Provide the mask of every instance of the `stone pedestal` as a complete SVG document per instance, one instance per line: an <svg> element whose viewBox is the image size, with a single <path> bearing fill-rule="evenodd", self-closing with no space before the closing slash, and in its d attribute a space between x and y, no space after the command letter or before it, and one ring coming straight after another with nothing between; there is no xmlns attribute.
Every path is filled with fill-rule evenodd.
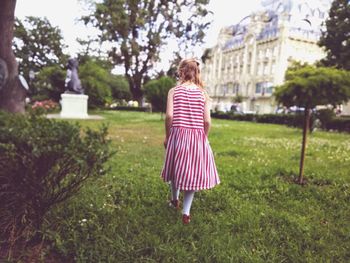
<svg viewBox="0 0 350 263"><path fill-rule="evenodd" d="M343 115L350 116L350 102L346 103L348 104L343 105L343 110L341 115Z"/></svg>
<svg viewBox="0 0 350 263"><path fill-rule="evenodd" d="M87 95L77 94L69 94L65 93L61 95L61 110L60 117L65 118L75 118L82 119L89 118L87 111L88 109L88 97Z"/></svg>

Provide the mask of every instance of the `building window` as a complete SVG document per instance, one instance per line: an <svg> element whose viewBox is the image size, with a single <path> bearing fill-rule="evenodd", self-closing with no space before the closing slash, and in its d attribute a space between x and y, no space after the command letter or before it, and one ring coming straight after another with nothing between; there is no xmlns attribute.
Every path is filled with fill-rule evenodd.
<svg viewBox="0 0 350 263"><path fill-rule="evenodd" d="M234 94L238 94L239 92L240 87L239 83L235 83L234 85L233 92Z"/></svg>
<svg viewBox="0 0 350 263"><path fill-rule="evenodd" d="M255 93L258 94L264 95L266 94L271 95L273 91L273 86L271 82L259 82L257 83L256 84L256 89Z"/></svg>
<svg viewBox="0 0 350 263"><path fill-rule="evenodd" d="M223 85L222 88L223 92L223 96L225 96L227 92L227 85Z"/></svg>
<svg viewBox="0 0 350 263"><path fill-rule="evenodd" d="M233 83L228 83L227 85L228 87L227 91L229 94L231 90L233 93Z"/></svg>
<svg viewBox="0 0 350 263"><path fill-rule="evenodd" d="M265 88L265 93L271 95L273 92L273 88L272 83L267 83L267 86Z"/></svg>
<svg viewBox="0 0 350 263"><path fill-rule="evenodd" d="M257 94L261 94L262 92L262 87L261 83L257 83L256 86L255 94L256 93Z"/></svg>

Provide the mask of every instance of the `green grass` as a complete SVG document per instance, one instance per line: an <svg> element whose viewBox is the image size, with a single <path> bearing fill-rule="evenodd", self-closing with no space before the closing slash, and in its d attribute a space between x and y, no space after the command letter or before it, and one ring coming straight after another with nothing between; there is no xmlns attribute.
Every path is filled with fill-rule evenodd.
<svg viewBox="0 0 350 263"><path fill-rule="evenodd" d="M350 262L350 134L315 132L309 138L306 159L305 173L308 184L304 186L293 184L292 179L298 172L301 138L301 131L283 126L219 120L214 120L209 138L222 183L214 189L196 193L191 212L193 218L189 226L181 224L181 213L173 211L167 206L169 188L160 178L164 155L163 143L164 125L158 114L130 112L98 112L106 118L116 154L109 163L111 169L108 175L96 181L89 181L76 197L56 208L47 218L53 224L47 228L50 238L55 241L55 248L59 253L74 257L76 262ZM99 127L102 121L81 121L83 126Z"/></svg>

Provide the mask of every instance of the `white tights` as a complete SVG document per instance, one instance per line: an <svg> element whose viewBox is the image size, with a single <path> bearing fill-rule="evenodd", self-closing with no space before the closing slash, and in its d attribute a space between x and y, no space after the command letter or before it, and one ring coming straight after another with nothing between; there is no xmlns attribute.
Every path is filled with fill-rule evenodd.
<svg viewBox="0 0 350 263"><path fill-rule="evenodd" d="M194 197L195 191L184 191L184 195L183 210L182 214L190 215L190 211L192 203ZM178 190L173 182L171 182L171 188L172 200L178 200L179 198L179 188Z"/></svg>

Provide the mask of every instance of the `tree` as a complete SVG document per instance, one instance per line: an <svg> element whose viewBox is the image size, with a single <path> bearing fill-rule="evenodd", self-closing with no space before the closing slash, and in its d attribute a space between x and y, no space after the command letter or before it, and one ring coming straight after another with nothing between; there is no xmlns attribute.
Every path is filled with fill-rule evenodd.
<svg viewBox="0 0 350 263"><path fill-rule="evenodd" d="M90 23L101 31L101 41L108 41L112 43L109 55L115 65L123 65L130 89L135 99L141 101L142 95L141 87L148 72L152 67L160 58L160 51L170 38L174 39L182 46L179 50L189 47L203 40L204 34L204 30L210 25L207 21L208 10L205 8L210 0L198 0L194 1L184 0L119 0L115 1L109 0L104 0L95 4L95 8L90 16L82 17L85 24Z"/></svg>
<svg viewBox="0 0 350 263"><path fill-rule="evenodd" d="M112 76L110 72L106 68L102 67L100 63L92 59L85 61L85 63L80 65L79 70L79 76L86 93L89 97L89 107L93 108L100 107L104 107L106 103L110 102L112 94L111 93L111 88L110 84L112 81Z"/></svg>
<svg viewBox="0 0 350 263"><path fill-rule="evenodd" d="M112 93L113 100L114 99L119 100L124 99L128 101L128 100L132 99L132 95L130 92L129 88L128 83L124 76L118 75L114 76L114 74L111 79L111 84L110 82Z"/></svg>
<svg viewBox="0 0 350 263"><path fill-rule="evenodd" d="M147 100L151 103L153 108L158 111L165 113L166 109L168 91L175 85L175 80L169 77L163 76L161 78L147 82L144 87L145 92Z"/></svg>
<svg viewBox="0 0 350 263"><path fill-rule="evenodd" d="M2 87L0 87L0 109L5 110L11 112L19 112L23 113L25 110L25 100L26 92L20 85L18 77L18 65L12 50L13 30L15 20L14 15L16 4L16 0L1 0L0 17L0 59L3 60L6 65L7 77Z"/></svg>
<svg viewBox="0 0 350 263"><path fill-rule="evenodd" d="M47 66L40 70L36 78L36 82L35 83L36 89L35 93L33 97L34 100L38 100L51 99L58 102L61 98L61 94L65 92L66 89L65 86L66 71L58 65L54 65L50 66Z"/></svg>
<svg viewBox="0 0 350 263"><path fill-rule="evenodd" d="M328 66L335 66L343 69L350 70L350 6L348 0L333 0L331 8L329 14L329 18L325 21L326 30L322 34L319 43L320 46L325 48L327 53L326 58L321 61L322 64Z"/></svg>
<svg viewBox="0 0 350 263"><path fill-rule="evenodd" d="M29 72L31 70L37 73L42 69L47 66L60 65L62 68L66 66L67 56L63 53L63 49L65 46L63 43L63 38L60 29L51 25L47 18L42 18L30 16L25 18L24 23L16 18L13 46L15 55L19 60L19 69L25 78L29 80Z"/></svg>
<svg viewBox="0 0 350 263"><path fill-rule="evenodd" d="M243 100L243 96L239 94L235 94L237 95L231 100L235 103L241 103Z"/></svg>
<svg viewBox="0 0 350 263"><path fill-rule="evenodd" d="M308 65L297 67L287 70L284 84L276 88L275 95L277 101L287 107L296 106L304 108L304 116L303 137L301 153L299 175L298 181L301 185L303 181L304 165L307 136L310 120L310 111L318 105L331 105L335 106L347 102L350 98L350 73L346 71L333 68L320 67L318 68Z"/></svg>

